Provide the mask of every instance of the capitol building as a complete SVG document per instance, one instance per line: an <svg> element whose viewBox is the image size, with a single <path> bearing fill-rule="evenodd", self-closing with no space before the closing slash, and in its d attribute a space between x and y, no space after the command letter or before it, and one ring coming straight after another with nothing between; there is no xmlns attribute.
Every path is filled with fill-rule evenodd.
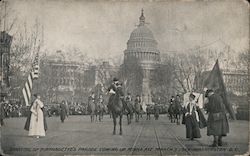
<svg viewBox="0 0 250 156"><path fill-rule="evenodd" d="M160 53L157 46L158 44L152 32L147 25L143 10L142 10L139 19L139 23L135 29L131 33L128 39L126 48L123 52L124 56L122 65L115 66L109 63L108 61L97 64L84 64L84 62L68 62L63 57L59 57L60 52L57 52L55 57L51 56L40 62L41 70L41 76L40 80L43 85L41 92L48 102L52 103L60 101L63 99L70 101L87 101L86 99L89 95L98 85L104 87L98 93L105 95L105 89L111 84L113 77L118 77L123 84L123 88L126 96L130 92L134 99L136 95L142 96L141 97L143 104L151 104L163 101L167 102L169 97L178 93L182 88L171 74L173 69L168 64L164 64L164 61L160 58L165 58L168 54ZM223 72L223 78L228 91L232 92L237 95L245 95L247 91L247 86L244 85L247 77L247 73ZM197 88L202 87L201 83Z"/></svg>
<svg viewBox="0 0 250 156"><path fill-rule="evenodd" d="M150 86L150 77L155 69L159 66L160 62L160 52L157 47L157 41L156 41L152 32L146 25L146 21L142 8L141 15L139 18L139 24L136 29L133 30L128 41L127 42L127 48L124 52L124 65L131 63L134 59L137 62L139 67L141 68L142 74L141 85L140 83L138 88L138 86L131 86L127 89L131 92L134 96L136 94L141 96L142 97L142 101L146 104L151 104L152 102Z"/></svg>

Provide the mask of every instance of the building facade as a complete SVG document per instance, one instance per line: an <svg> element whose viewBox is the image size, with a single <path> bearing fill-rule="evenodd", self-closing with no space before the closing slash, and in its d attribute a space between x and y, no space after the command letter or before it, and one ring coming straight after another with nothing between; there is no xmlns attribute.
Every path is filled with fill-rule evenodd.
<svg viewBox="0 0 250 156"><path fill-rule="evenodd" d="M238 96L246 96L249 88L248 84L248 72L245 70L224 70L223 72L222 70L223 78L227 91L232 93Z"/></svg>
<svg viewBox="0 0 250 156"><path fill-rule="evenodd" d="M96 94L102 94L110 83L113 77L112 73L115 68L108 63L110 62L104 62L100 64L92 65L88 65L76 62L65 61L58 59L47 59L45 60L41 60L40 65L40 78L34 84L34 90L38 90L38 92L42 93L45 98L47 103L57 103L63 100L69 101L71 102L86 103L89 96L91 92L96 92Z"/></svg>
<svg viewBox="0 0 250 156"><path fill-rule="evenodd" d="M60 61L51 60L47 60L45 61L41 61L40 66L41 66L40 71L40 78L38 83L40 84L38 90L44 94L48 103L52 103L61 102L62 100L71 101L85 101L85 97L91 89L95 84L95 66L86 67L82 64L74 62L66 62L59 60Z"/></svg>

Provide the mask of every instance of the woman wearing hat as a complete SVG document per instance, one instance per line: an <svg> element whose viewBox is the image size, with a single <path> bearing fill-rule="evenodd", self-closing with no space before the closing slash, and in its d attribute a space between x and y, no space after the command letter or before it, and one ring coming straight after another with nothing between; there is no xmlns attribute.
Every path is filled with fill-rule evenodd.
<svg viewBox="0 0 250 156"><path fill-rule="evenodd" d="M209 145L213 147L222 146L222 137L226 136L229 131L229 126L226 114L225 105L224 107L223 101L220 95L216 93L211 89L208 89L205 94L206 99L204 107L205 109L208 113L207 126L207 135L210 136L212 135L214 140L212 145Z"/></svg>
<svg viewBox="0 0 250 156"><path fill-rule="evenodd" d="M186 138L190 138L188 139L193 140L195 138L201 138L201 136L198 121L199 123L199 119L198 114L196 108L196 106L195 95L191 93L189 97L189 102L185 105L184 110L185 117L186 133Z"/></svg>

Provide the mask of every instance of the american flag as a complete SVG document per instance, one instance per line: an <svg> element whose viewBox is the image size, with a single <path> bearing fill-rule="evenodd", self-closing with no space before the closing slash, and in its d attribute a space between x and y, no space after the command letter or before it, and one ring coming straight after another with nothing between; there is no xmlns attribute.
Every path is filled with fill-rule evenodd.
<svg viewBox="0 0 250 156"><path fill-rule="evenodd" d="M37 53L34 60L33 65L33 78L36 79L39 77L39 54Z"/></svg>
<svg viewBox="0 0 250 156"><path fill-rule="evenodd" d="M39 76L39 54L37 53L34 60L33 64L32 71L29 73L28 78L23 89L22 90L22 94L23 92L24 99L26 106L29 106L29 102L31 98L31 96L33 85L33 80L38 78Z"/></svg>

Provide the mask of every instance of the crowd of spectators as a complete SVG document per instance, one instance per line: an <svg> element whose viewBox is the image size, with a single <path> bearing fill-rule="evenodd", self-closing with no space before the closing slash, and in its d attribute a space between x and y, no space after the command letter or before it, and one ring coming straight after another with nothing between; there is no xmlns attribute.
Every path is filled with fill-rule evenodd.
<svg viewBox="0 0 250 156"><path fill-rule="evenodd" d="M14 117L20 117L25 115L26 110L27 109L20 104L22 103L14 102L4 101L6 102L2 102L1 107L3 108L1 108L3 115L5 118Z"/></svg>

